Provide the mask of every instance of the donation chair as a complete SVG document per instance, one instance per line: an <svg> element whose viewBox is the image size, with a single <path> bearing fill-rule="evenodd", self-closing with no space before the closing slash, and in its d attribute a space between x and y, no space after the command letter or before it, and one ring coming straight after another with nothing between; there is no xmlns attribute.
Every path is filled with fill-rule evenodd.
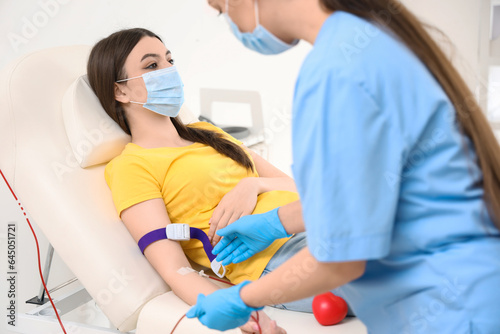
<svg viewBox="0 0 500 334"><path fill-rule="evenodd" d="M112 333L127 332L141 334L170 333L175 324L191 308L174 294L141 253L137 245L117 215L104 175L105 164L119 154L130 139L104 112L86 80L86 65L90 46L68 46L43 50L23 56L5 69L0 77L0 168L27 211L63 261L81 283L86 291L116 330L82 325L75 333ZM357 318L346 319L340 325L322 328L311 314L292 312L266 307L266 312L291 334L318 333L366 333L365 327ZM56 317L37 317L37 312L28 312L24 323L39 321L40 326L23 327L22 320L17 330L31 334L61 332ZM206 328L196 319L183 319L175 333L221 333ZM189 123L197 119L184 108L181 112L182 121ZM240 333L239 328L226 333ZM41 307L51 309L50 302ZM57 305L64 301L58 300Z"/></svg>

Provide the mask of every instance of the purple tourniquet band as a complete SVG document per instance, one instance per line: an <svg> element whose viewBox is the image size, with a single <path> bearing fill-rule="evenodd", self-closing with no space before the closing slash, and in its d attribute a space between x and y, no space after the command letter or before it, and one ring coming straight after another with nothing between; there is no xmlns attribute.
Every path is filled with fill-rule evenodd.
<svg viewBox="0 0 500 334"><path fill-rule="evenodd" d="M142 253L144 254L144 251L147 246L156 241L164 239L167 239L166 228L159 228L161 229L154 230L150 232L145 235L139 240L138 245ZM201 229L190 227L190 237L198 240L202 242L205 252L211 262L217 257L212 254L213 245L212 246L208 237Z"/></svg>
<svg viewBox="0 0 500 334"><path fill-rule="evenodd" d="M212 254L213 247L207 235L203 230L196 228L190 227L190 237L198 240L202 242L204 250L210 261L211 262L216 258L216 257L217 256Z"/></svg>
<svg viewBox="0 0 500 334"><path fill-rule="evenodd" d="M142 253L144 254L144 251L147 246L156 241L164 239L168 239L166 233L166 228L159 228L161 229L154 230L150 232L145 235L139 240L138 245Z"/></svg>

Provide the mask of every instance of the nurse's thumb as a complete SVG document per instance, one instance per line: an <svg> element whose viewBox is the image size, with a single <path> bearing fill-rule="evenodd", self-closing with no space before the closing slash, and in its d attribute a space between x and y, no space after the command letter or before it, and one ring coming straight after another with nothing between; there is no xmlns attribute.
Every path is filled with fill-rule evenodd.
<svg viewBox="0 0 500 334"><path fill-rule="evenodd" d="M195 306L191 307L187 313L186 312L186 317L189 318L197 318L202 315L201 310L196 304Z"/></svg>
<svg viewBox="0 0 500 334"><path fill-rule="evenodd" d="M200 305L205 297L202 293L198 295L197 304L190 308L186 315L187 318L198 318L203 315L205 314L205 313Z"/></svg>

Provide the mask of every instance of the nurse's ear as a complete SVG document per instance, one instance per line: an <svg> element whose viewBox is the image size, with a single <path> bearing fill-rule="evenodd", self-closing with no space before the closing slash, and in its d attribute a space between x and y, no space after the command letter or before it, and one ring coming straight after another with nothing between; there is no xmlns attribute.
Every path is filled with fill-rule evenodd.
<svg viewBox="0 0 500 334"><path fill-rule="evenodd" d="M114 83L114 90L115 100L122 103L128 103L130 102L130 98L128 96L124 91L119 83Z"/></svg>

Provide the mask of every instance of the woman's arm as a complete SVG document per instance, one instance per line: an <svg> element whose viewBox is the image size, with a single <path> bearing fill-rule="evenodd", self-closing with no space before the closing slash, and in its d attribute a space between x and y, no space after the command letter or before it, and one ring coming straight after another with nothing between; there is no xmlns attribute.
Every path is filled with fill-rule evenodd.
<svg viewBox="0 0 500 334"><path fill-rule="evenodd" d="M257 196L262 193L274 190L280 190L297 192L293 179L268 162L256 153L242 145L242 147L253 159L259 177L249 177L241 179L235 187L223 197L216 209L215 209L209 222L210 228L207 234L213 245L216 245L220 239L216 232L244 216L250 215L253 211L257 202ZM292 227L291 231L298 228ZM297 210L293 210L295 214Z"/></svg>
<svg viewBox="0 0 500 334"><path fill-rule="evenodd" d="M219 289L214 283L200 276L195 272L184 274L179 273L178 270L185 267L192 268L184 253L178 241L164 239L155 242L151 244L145 249L144 254L148 260L177 296L190 305L195 305L199 294L208 295ZM142 202L131 207L123 211L121 215L122 220L137 243L143 235L155 229L162 228L171 223L168 216L163 199L158 198ZM263 330L272 330L273 333L286 333L283 329L276 326L275 322L271 321L265 313L260 312L261 316L260 324ZM241 327L242 333L252 333L255 325L252 320Z"/></svg>
<svg viewBox="0 0 500 334"><path fill-rule="evenodd" d="M258 192L259 194L265 192L275 190L281 190L297 192L295 184L292 178L274 166L252 150L243 145L242 146L251 156L255 164L256 170L260 177L258 178L250 178L257 183Z"/></svg>
<svg viewBox="0 0 500 334"><path fill-rule="evenodd" d="M191 306L196 303L196 299L199 293L208 294L213 292L218 289L216 285L200 276L195 272L183 275L177 271L181 268L191 266L182 249L179 242L165 239L154 242L145 249L144 254L148 260L159 274L172 289L174 293ZM122 220L136 242L145 234L155 229L162 228L171 223L168 216L163 199L159 198L142 202L131 207L123 211L121 215Z"/></svg>
<svg viewBox="0 0 500 334"><path fill-rule="evenodd" d="M252 156L258 173L260 177L256 179L259 194L265 192L275 190L285 190L297 192L296 186L294 180L286 174L261 157L260 155L244 146L242 147ZM285 229L288 234L303 232L305 229L304 223L302 217L302 209L300 201L296 201L281 207L278 212L281 221Z"/></svg>

